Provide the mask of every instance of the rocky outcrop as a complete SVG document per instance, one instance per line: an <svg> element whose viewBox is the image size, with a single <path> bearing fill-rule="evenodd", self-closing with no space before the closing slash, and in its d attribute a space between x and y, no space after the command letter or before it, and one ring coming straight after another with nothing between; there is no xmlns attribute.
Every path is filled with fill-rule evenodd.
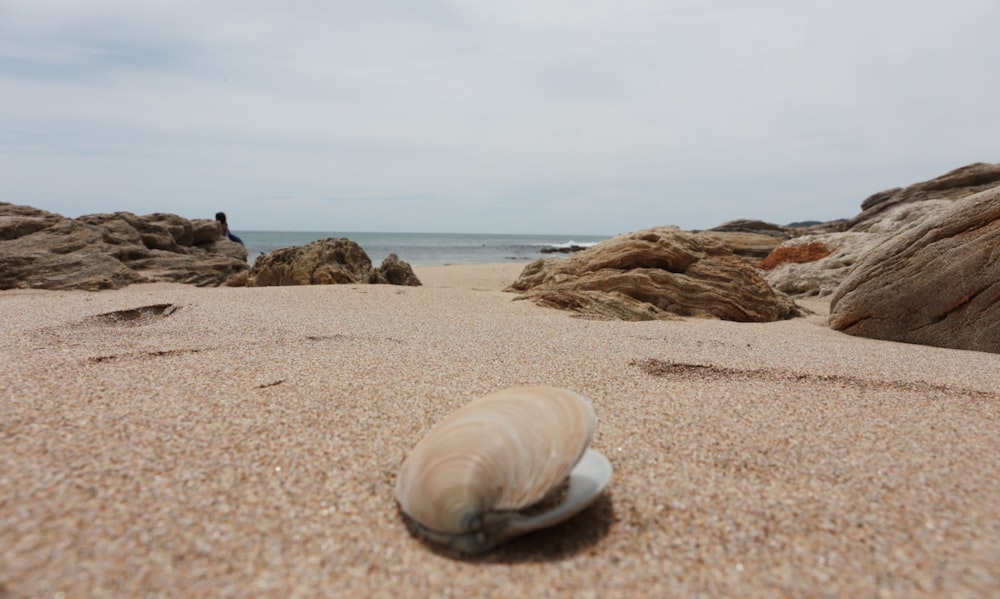
<svg viewBox="0 0 1000 599"><path fill-rule="evenodd" d="M204 219L189 220L175 215L162 213L140 216L126 212L88 215L73 219L27 206L0 203L0 289L25 288L97 290L119 288L133 283L152 282L177 282L206 286L218 286L247 269L246 250L239 244L221 238L214 220Z"/></svg>
<svg viewBox="0 0 1000 599"><path fill-rule="evenodd" d="M743 233L759 235L765 235L781 239L788 239L801 234L801 231L789 226L785 226L758 220L746 219L736 219L738 220L728 221L709 230L711 232L736 233Z"/></svg>
<svg viewBox="0 0 1000 599"><path fill-rule="evenodd" d="M560 253L565 254L574 253L586 249L587 246L585 246L574 244L563 246L549 246L540 248L538 253L547 254Z"/></svg>
<svg viewBox="0 0 1000 599"><path fill-rule="evenodd" d="M832 250L823 243L816 241L783 246L773 251L763 260L758 264L758 268L765 270L771 270L783 264L797 264L813 262L831 254Z"/></svg>
<svg viewBox="0 0 1000 599"><path fill-rule="evenodd" d="M742 219L728 222L700 233L720 243L752 265L757 266L761 260L767 257L778 247L786 241L805 235L831 232L843 230L844 221L817 222L799 225L779 225L757 220Z"/></svg>
<svg viewBox="0 0 1000 599"><path fill-rule="evenodd" d="M1000 186L959 200L921 224L896 235L863 256L833 295L829 322L832 328L857 336L959 349L1000 352Z"/></svg>
<svg viewBox="0 0 1000 599"><path fill-rule="evenodd" d="M892 237L921 226L950 209L956 200L989 187L1000 185L1000 165L978 163L954 170L938 178L873 195L862 204L862 213L847 222L848 229L844 232L803 235L783 242L773 250L774 258L767 257L757 265L767 268L764 277L776 289L792 295L826 296L832 294L857 261L864 255ZM796 252L798 247L810 244L822 244L832 251L827 257L819 257L815 260L791 262L781 259L781 255ZM810 231L817 232L816 228L810 226Z"/></svg>
<svg viewBox="0 0 1000 599"><path fill-rule="evenodd" d="M762 259L770 254L782 241L793 238L799 233L788 227L757 220L742 219L727 222L706 231L697 232L721 244L749 263L755 265Z"/></svg>
<svg viewBox="0 0 1000 599"><path fill-rule="evenodd" d="M31 207L0 202L0 241L12 240L27 236L52 226L65 218L53 213Z"/></svg>
<svg viewBox="0 0 1000 599"><path fill-rule="evenodd" d="M765 280L775 289L791 296L829 296L834 292L858 260L885 239L884 235L844 232L804 236L785 242L758 265Z"/></svg>
<svg viewBox="0 0 1000 599"><path fill-rule="evenodd" d="M414 273L409 264L399 259L396 254L390 253L387 257L383 259L381 266L377 270L383 280L378 281L388 284L410 286L420 286L421 283Z"/></svg>
<svg viewBox="0 0 1000 599"><path fill-rule="evenodd" d="M725 247L742 259L752 265L756 265L759 261L769 255L784 239L765 234L755 233L704 231L697 233L714 241Z"/></svg>
<svg viewBox="0 0 1000 599"><path fill-rule="evenodd" d="M921 225L928 220L936 217L952 205L953 200L937 199L916 202L899 204L886 209L857 229L851 229L850 233L867 233L879 236L883 239Z"/></svg>
<svg viewBox="0 0 1000 599"><path fill-rule="evenodd" d="M847 230L858 232L867 232L884 220L883 213L900 205L931 200L945 200L954 201L993 187L1000 185L1000 164L974 163L951 171L941 176L903 188L896 188L873 194L861 203L862 212L848 222Z"/></svg>
<svg viewBox="0 0 1000 599"><path fill-rule="evenodd" d="M328 238L304 245L284 248L263 255L256 259L247 279L247 285L253 287L288 285L351 284L363 283L420 286L420 282L406 262L400 261L395 254L390 254L379 268L374 268L366 252L355 242L346 238Z"/></svg>
<svg viewBox="0 0 1000 599"><path fill-rule="evenodd" d="M519 277L507 290L517 292L541 305L565 309L580 313L630 320L668 319L677 316L696 316L743 322L767 322L795 316L800 312L793 302L772 290L753 268L722 245L702 235L686 232L674 227L658 227L614 237L566 258L544 258L527 265Z"/></svg>

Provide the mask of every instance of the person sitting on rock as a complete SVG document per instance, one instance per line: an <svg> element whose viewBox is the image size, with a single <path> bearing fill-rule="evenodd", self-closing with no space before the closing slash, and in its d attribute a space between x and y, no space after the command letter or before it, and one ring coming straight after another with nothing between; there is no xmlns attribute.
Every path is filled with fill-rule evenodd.
<svg viewBox="0 0 1000 599"><path fill-rule="evenodd" d="M227 222L226 214L223 212L216 212L215 218L219 225L220 235L232 241L245 245L243 241L237 236L232 233L229 229Z"/></svg>

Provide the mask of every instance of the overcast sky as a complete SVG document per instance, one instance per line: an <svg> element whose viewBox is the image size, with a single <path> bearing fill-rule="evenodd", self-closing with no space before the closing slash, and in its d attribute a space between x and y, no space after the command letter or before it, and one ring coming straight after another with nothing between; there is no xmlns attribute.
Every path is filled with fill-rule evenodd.
<svg viewBox="0 0 1000 599"><path fill-rule="evenodd" d="M0 201L27 204L73 217L96 212L169 212L196 219L226 210L233 230L377 231L614 234L661 224L703 229L740 217L781 223L851 217L872 192L924 180L971 162L1000 162L1000 2L989 0L333 0L0 0Z"/></svg>

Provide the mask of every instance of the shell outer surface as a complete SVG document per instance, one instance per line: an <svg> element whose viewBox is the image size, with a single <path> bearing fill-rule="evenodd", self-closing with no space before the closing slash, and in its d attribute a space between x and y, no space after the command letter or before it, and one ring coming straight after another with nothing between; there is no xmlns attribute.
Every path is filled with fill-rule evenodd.
<svg viewBox="0 0 1000 599"><path fill-rule="evenodd" d="M558 489L588 448L593 434L596 419L589 401L570 390L548 387L521 387L500 391L473 401L452 413L430 430L417 444L404 461L396 481L395 496L403 512L411 519L426 538L455 546L452 540L462 540L457 548L471 552L490 547L511 535L505 530L518 511L537 503Z"/></svg>

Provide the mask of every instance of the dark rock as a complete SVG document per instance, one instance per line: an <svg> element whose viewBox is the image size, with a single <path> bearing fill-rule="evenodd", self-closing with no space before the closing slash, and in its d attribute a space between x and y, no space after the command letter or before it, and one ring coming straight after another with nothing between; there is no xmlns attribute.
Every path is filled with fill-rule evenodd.
<svg viewBox="0 0 1000 599"><path fill-rule="evenodd" d="M59 215L26 206L21 206L10 204L0 203L0 241L16 239L50 227L64 218Z"/></svg>
<svg viewBox="0 0 1000 599"><path fill-rule="evenodd" d="M328 238L305 245L278 249L256 259L248 275L247 285L253 287L288 285L386 283L406 285L421 285L408 264L391 253L381 269L374 268L370 259L360 245L348 238Z"/></svg>
<svg viewBox="0 0 1000 599"><path fill-rule="evenodd" d="M571 245L554 247L552 246L539 248L539 252L544 254L557 253L574 253L586 249L586 247L574 244Z"/></svg>
<svg viewBox="0 0 1000 599"><path fill-rule="evenodd" d="M416 286L420 286L421 283L414 273L409 264L400 260L396 254L390 253L387 257L383 259L381 266L377 269L385 283L395 285Z"/></svg>

